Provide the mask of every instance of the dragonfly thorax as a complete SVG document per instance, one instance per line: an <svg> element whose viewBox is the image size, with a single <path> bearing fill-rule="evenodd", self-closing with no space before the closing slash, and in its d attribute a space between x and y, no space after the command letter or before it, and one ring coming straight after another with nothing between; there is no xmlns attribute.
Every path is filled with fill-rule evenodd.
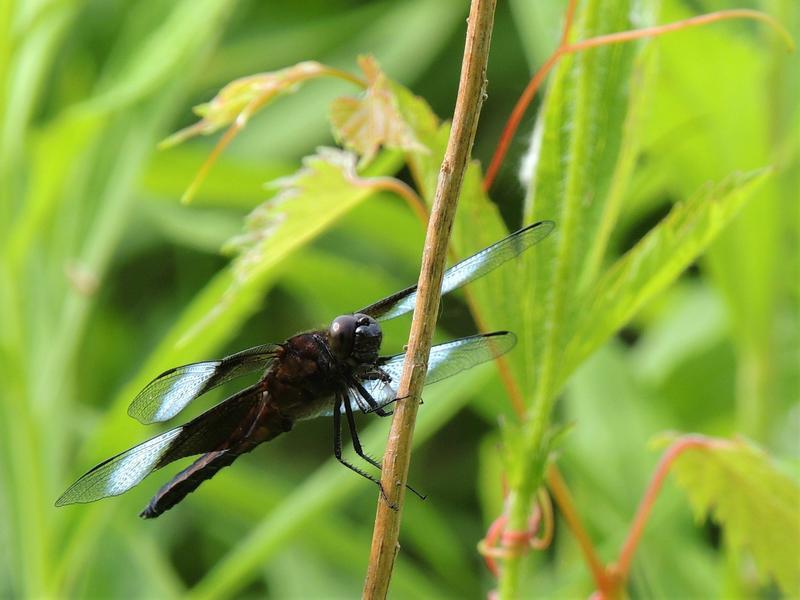
<svg viewBox="0 0 800 600"><path fill-rule="evenodd" d="M334 355L338 359L355 365L362 364L372 364L377 360L382 340L382 331L377 321L366 314L356 313L337 317L332 323L328 332L330 347Z"/></svg>

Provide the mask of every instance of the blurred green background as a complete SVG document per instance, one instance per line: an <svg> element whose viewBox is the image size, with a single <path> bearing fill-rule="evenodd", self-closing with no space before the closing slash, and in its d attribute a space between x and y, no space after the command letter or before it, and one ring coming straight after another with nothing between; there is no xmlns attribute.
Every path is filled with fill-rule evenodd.
<svg viewBox="0 0 800 600"><path fill-rule="evenodd" d="M241 230L244 216L272 194L262 184L295 171L304 155L333 142L326 119L329 101L351 90L340 83L314 82L261 112L224 154L190 207L177 202L217 139L200 139L161 153L156 142L193 120L189 107L207 100L231 79L312 59L353 71L357 54L374 53L386 73L422 96L443 119L453 112L468 3L456 0L263 2L222 0L20 0L0 3L0 249L0 596L5 597L224 597L355 597L361 592L376 501L375 488L332 461L330 422L309 422L242 459L157 521L142 522L136 514L176 469L156 473L127 495L92 505L53 509L53 502L72 480L99 461L154 434L126 416L126 405L141 386L166 367L287 338L414 282L424 232L399 199L377 194L283 261L278 270L197 336L190 331L214 307L228 259L218 249ZM674 205L711 179L770 164L779 169L712 249L573 375L557 406L557 421L574 423L561 448L560 465L603 560L613 561L659 453L646 450L650 437L669 428L725 436L743 432L796 472L800 426L798 366L800 63L767 28L747 22L729 22L660 39L646 49L658 56L646 86L644 152L639 157L610 246L610 260L621 255ZM482 597L495 585L475 548L499 510L498 414L508 412L507 400L490 367L427 391L410 481L430 496L425 503L410 498L404 514L401 552L392 586L394 597ZM720 530L710 522L695 524L683 494L668 480L637 555L630 590L635 597L717 596L776 592L720 549ZM513 0L499 3L484 107L474 155L486 164L518 94L558 41L564 2ZM540 596L587 597L593 586L574 541L559 520L554 546L528 563L525 589ZM639 4L634 23L664 22L712 10L745 6L770 12L800 39L800 11L795 0L665 0ZM511 230L520 225L525 191L517 176L528 133L519 134L491 195ZM447 300L438 333L442 340L476 331L462 297ZM387 325L385 348L394 353L404 344L409 320ZM380 455L385 432L380 423L363 437L369 451ZM222 390L199 402L198 410L225 397ZM531 132L536 111L530 110L523 127Z"/></svg>

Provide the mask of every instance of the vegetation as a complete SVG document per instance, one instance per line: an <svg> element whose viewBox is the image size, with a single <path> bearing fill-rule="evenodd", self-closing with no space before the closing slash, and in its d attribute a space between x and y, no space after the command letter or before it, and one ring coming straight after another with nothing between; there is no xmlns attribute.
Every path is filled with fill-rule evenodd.
<svg viewBox="0 0 800 600"><path fill-rule="evenodd" d="M0 14L0 400L0 597L113 597L354 597L363 589L377 491L332 459L330 422L308 422L240 460L157 521L140 521L136 514L174 469L158 472L123 497L58 510L52 502L87 467L154 434L127 416L126 405L149 380L165 368L283 339L416 281L426 218L447 139L463 45L467 3L451 1L270 3L205 0L46 1L3 3ZM728 21L562 55L523 123L531 142L517 138L487 194L482 174L520 91L558 45L566 20L571 41L676 21L710 11L742 7L731 0L587 0L571 2L513 0L498 7L484 108L451 239L451 258L464 257L534 219L553 219L558 229L524 258L445 300L436 341L487 329L512 329L521 343L498 368L487 366L426 390L415 431L410 481L430 499L407 498L391 592L394 597L481 597L496 587L506 596L585 597L595 591L639 597L799 595L800 591L799 439L800 225L800 65L779 34L755 20ZM764 0L745 7L767 11L798 40L800 11L793 0ZM385 446L387 422L363 416L364 446L375 455ZM384 350L394 353L408 341L408 318L386 324ZM195 403L194 414L223 398L229 387ZM210 135L233 124L216 152ZM200 124L192 126L188 107L202 103Z"/></svg>

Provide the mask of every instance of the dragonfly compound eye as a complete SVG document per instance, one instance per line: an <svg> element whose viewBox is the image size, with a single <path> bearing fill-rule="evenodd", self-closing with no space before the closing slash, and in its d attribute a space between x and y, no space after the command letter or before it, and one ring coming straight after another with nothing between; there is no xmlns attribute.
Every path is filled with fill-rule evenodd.
<svg viewBox="0 0 800 600"><path fill-rule="evenodd" d="M348 358L353 350L355 335L357 324L357 319L352 315L344 315L336 318L332 323L329 329L329 337L331 350L337 358L342 359Z"/></svg>
<svg viewBox="0 0 800 600"><path fill-rule="evenodd" d="M355 336L352 356L357 362L366 363L374 362L377 358L382 340L382 331L377 321L373 318L367 315L357 313L353 316L357 321L357 326L355 330Z"/></svg>

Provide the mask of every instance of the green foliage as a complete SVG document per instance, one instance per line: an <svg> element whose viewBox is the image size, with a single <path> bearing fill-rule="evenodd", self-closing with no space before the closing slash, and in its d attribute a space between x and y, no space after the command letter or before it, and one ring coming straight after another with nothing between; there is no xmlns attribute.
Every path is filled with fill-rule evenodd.
<svg viewBox="0 0 800 600"><path fill-rule="evenodd" d="M740 181L733 179L695 194L689 201L673 206L668 216L603 273L598 273L623 203L638 154L644 151L642 104L648 97L654 54L643 53L635 64L631 59L634 46L594 49L562 61L554 73L532 141L532 167L526 221L554 215L560 227L555 243L537 255L531 269L526 299L533 300L523 339L528 349L528 371L534 382L524 387L533 395L529 422L522 427L523 451L519 452L519 441L509 446L512 489L511 528L524 528L533 493L541 481L548 450L546 429L557 393L582 361L632 318L642 302L655 296L691 264L754 194L749 175ZM629 28L633 6L626 2L587 2L577 16L577 39ZM502 591L507 598L518 595L518 561L512 560L504 574ZM641 85L628 86L629 80Z"/></svg>
<svg viewBox="0 0 800 600"><path fill-rule="evenodd" d="M768 173L762 171L734 177L702 190L685 203L675 205L666 218L649 232L642 240L612 266L597 280L578 304L571 346L566 350L567 358L562 367L562 378L566 379L571 370L611 335L630 320L644 303L658 294L687 268L734 217Z"/></svg>
<svg viewBox="0 0 800 600"><path fill-rule="evenodd" d="M258 110L265 107L283 94L297 90L300 83L308 79L318 77L324 73L324 66L313 62L304 62L279 71L250 76L235 80L227 85L210 101L194 107L194 112L202 118L199 122L172 135L161 143L162 148L166 148L179 144L196 135L209 135L238 121L241 126Z"/></svg>
<svg viewBox="0 0 800 600"><path fill-rule="evenodd" d="M709 515L724 528L726 539L733 549L747 549L752 553L761 572L773 575L788 597L793 597L800 593L800 570L798 566L798 549L800 545L800 521L797 510L800 505L800 486L798 482L777 468L762 450L744 440L731 441L700 438L697 447L690 447L682 452L672 467L678 482L689 497L696 520L701 521ZM660 441L694 440L671 435Z"/></svg>
<svg viewBox="0 0 800 600"><path fill-rule="evenodd" d="M265 273L277 266L288 253L306 243L321 231L328 228L336 219L373 194L374 188L368 179L360 179L355 169L355 155L334 149L322 148L317 154L305 158L303 168L294 175L275 182L281 191L272 199L256 208L248 217L245 224L245 233L230 240L224 249L238 254L234 266L235 275L240 285L245 285L252 280L263 278Z"/></svg>
<svg viewBox="0 0 800 600"><path fill-rule="evenodd" d="M0 2L0 417L0 597L350 596L359 594L368 554L376 491L330 460L329 423L307 423L242 460L153 524L137 520L138 509L172 472L155 474L124 497L56 511L51 502L85 469L152 434L127 416L126 405L153 376L166 368L284 339L415 281L423 230L397 184L411 186L429 206L449 131L461 57L466 3L447 0L392 2L231 3L224 0L119 2ZM524 520L551 444L603 561L614 561L655 461L642 447L658 431L678 428L726 438L743 431L776 456L796 458L798 311L798 61L760 29L732 22L567 57L552 74L542 97L521 193L515 174L521 157L513 155L489 197L477 160L468 169L452 238L451 259L464 257L534 219L553 219L558 229L523 260L491 274L443 306L440 339L484 329L513 329L522 343L507 359L528 417L522 424L493 369L476 370L425 392L410 479L431 498L406 510L393 592L399 597L482 597L495 585L481 569L474 545L502 509L505 484L519 500L511 513ZM792 537L791 481L748 445L730 441L723 451L687 453L676 465L678 477L703 476L686 486L693 508L722 522L724 544L718 547L692 522L685 499L668 486L654 511L633 566L629 590L634 597L757 595L765 584L739 565L751 551L761 571L794 591L789 554L775 555ZM559 37L563 2L499 4L486 103L474 155L485 161L526 78ZM588 596L594 587L568 528L558 526L556 547L517 570L520 594ZM686 17L697 4L678 0L587 0L579 3L574 38ZM156 153L158 141L189 123L190 106L203 103L202 121L181 133L208 133L256 115L209 171L192 207L177 203L209 155L215 140L202 138ZM790 0L764 3L798 37L798 7ZM385 351L397 351L406 343L407 319L385 326ZM387 425L365 427L364 446L379 455ZM236 257L221 257L217 249L233 236ZM633 336L614 340L622 326Z"/></svg>
<svg viewBox="0 0 800 600"><path fill-rule="evenodd" d="M344 146L360 155L362 164L369 164L380 146L414 152L427 151L416 139L410 126L403 119L399 111L398 101L394 94L388 79L371 57L361 57L358 62L367 79L367 90L362 98L342 97L335 100L331 106L331 124L337 140Z"/></svg>

